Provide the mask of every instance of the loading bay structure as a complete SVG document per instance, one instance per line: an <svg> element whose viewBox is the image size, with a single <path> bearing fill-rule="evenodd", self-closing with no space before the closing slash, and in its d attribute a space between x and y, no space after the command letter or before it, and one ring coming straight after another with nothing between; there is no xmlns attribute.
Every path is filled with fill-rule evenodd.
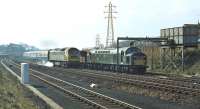
<svg viewBox="0 0 200 109"><path fill-rule="evenodd" d="M188 52L186 51L196 50L198 47L198 41L200 37L200 25L199 23L197 24L184 24L184 25L180 27L176 27L163 29L160 30L160 37L163 38L167 38L169 43L165 44L161 44L162 46L160 47L161 53L161 64L162 68L166 69L170 67L172 67L176 69L181 66L182 66L182 71L186 70L185 69L185 64L190 56L188 55L183 55Z"/></svg>

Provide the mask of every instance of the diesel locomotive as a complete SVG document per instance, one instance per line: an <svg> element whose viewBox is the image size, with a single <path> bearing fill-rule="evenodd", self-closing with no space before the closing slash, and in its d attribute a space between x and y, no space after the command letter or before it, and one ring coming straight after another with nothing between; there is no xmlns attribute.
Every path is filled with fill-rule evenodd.
<svg viewBox="0 0 200 109"><path fill-rule="evenodd" d="M71 47L65 47L67 48L57 49L52 49L48 50L48 61L52 62L54 66L63 66L67 67L74 66L78 66L80 61L80 52L77 48Z"/></svg>
<svg viewBox="0 0 200 109"><path fill-rule="evenodd" d="M119 48L119 54L117 57L117 50L116 48L104 49L95 49L91 50L87 56L84 56L87 53L82 53L81 55L81 57L85 57L85 62L86 67L91 66L88 68L93 67L95 68L93 69L101 69L105 70L121 72L136 73L141 73L146 72L147 64L147 58L145 54L141 52L141 50L135 47L125 47L123 48ZM117 61L118 59L118 63L117 65Z"/></svg>
<svg viewBox="0 0 200 109"><path fill-rule="evenodd" d="M98 70L107 71L119 72L134 73L142 73L146 72L147 65L147 58L145 54L141 52L141 50L135 47L125 47L123 48L119 48L119 54L117 57L117 49L115 48L99 49L83 50L79 51L78 49L74 48L68 48L49 50L48 53L48 60L51 62L53 62L54 66L75 67L78 68L82 68ZM119 63L117 65L117 59Z"/></svg>

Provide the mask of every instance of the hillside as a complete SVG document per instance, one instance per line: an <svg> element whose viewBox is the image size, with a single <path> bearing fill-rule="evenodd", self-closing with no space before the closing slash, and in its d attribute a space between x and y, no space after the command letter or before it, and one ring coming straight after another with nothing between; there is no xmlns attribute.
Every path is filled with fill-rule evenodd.
<svg viewBox="0 0 200 109"><path fill-rule="evenodd" d="M0 45L0 53L1 53L17 56L21 56L23 52L28 51L32 51L39 50L39 49L33 46L32 46L25 44L17 44L11 43L7 45Z"/></svg>

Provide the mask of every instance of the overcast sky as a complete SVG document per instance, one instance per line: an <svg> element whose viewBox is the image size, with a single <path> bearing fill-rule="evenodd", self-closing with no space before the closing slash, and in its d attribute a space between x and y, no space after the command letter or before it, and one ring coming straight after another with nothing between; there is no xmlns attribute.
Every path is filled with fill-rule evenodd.
<svg viewBox="0 0 200 109"><path fill-rule="evenodd" d="M0 44L17 43L26 43L41 48L45 48L68 47L73 46L78 48L91 47L95 45L95 40L96 34L100 34L101 39L102 43L105 43L106 31L107 27L107 23L104 17L106 16L104 12L106 10L104 6L108 4L110 0L0 0ZM198 19L200 19L200 0L112 0L113 5L117 6L115 10L118 12L115 16L118 18L114 20L115 37L120 36L138 37L153 36L159 36L160 29L163 28L177 26L181 26L186 23L197 23Z"/></svg>

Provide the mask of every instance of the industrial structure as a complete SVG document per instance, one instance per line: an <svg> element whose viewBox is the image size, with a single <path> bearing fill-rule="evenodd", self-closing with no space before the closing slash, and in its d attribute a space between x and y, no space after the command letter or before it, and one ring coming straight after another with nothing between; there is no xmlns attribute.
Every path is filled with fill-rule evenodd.
<svg viewBox="0 0 200 109"><path fill-rule="evenodd" d="M162 38L166 38L171 42L167 44L162 43L162 45L160 49L161 55L161 64L162 68L166 69L170 67L177 68L181 66L182 66L182 70L184 71L184 66L186 61L187 63L187 58L189 58L184 55L188 50L193 50L197 48L198 46L198 42L200 35L200 25L199 23L197 24L184 24L184 25L180 27L176 27L172 28L161 29L160 33L160 37Z"/></svg>
<svg viewBox="0 0 200 109"><path fill-rule="evenodd" d="M163 38L168 38L169 40L173 40L173 45L177 46L192 47L197 47L198 41L200 34L200 24L184 24L184 25L180 27L176 27L172 28L161 29L160 33L160 37Z"/></svg>
<svg viewBox="0 0 200 109"><path fill-rule="evenodd" d="M95 48L97 49L105 47L104 46L101 42L100 35L98 33L96 36L96 43L95 46L96 44Z"/></svg>
<svg viewBox="0 0 200 109"><path fill-rule="evenodd" d="M104 13L107 13L108 14L106 18L108 19L107 29L106 44L106 48L113 47L114 45L114 29L113 22L113 18L115 18L113 15L113 13L118 13L114 11L113 12L113 8L117 7L115 5L114 7L110 1L108 6L104 6L108 8L108 11Z"/></svg>

